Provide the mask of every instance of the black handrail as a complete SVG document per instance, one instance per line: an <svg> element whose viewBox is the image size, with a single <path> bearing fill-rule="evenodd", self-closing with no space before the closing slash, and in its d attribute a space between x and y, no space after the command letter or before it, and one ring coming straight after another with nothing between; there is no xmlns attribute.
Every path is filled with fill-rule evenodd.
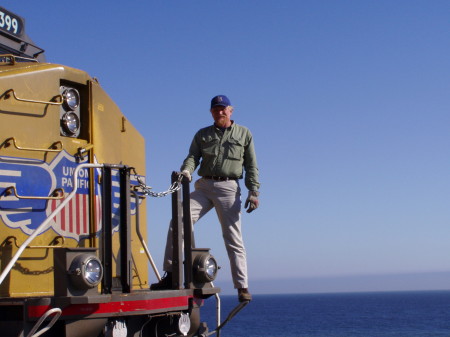
<svg viewBox="0 0 450 337"><path fill-rule="evenodd" d="M104 270L104 274L102 282L102 293L107 294L112 294L112 182L111 167L105 165L102 170L102 224L103 234L101 238L102 242L102 252L101 257Z"/></svg>

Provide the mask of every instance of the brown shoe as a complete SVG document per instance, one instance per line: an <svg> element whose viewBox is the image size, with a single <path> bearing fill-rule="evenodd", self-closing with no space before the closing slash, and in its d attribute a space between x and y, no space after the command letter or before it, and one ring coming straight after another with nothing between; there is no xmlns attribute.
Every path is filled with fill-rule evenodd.
<svg viewBox="0 0 450 337"><path fill-rule="evenodd" d="M239 288L238 291L238 296L239 302L251 301L252 300L252 296L249 292L247 288Z"/></svg>

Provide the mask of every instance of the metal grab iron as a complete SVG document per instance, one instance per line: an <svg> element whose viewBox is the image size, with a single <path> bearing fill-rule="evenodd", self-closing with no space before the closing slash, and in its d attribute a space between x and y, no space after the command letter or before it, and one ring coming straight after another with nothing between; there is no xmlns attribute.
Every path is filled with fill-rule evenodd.
<svg viewBox="0 0 450 337"><path fill-rule="evenodd" d="M47 105L62 105L63 103L63 96L59 94L55 96L54 97L53 99L59 98L57 99L61 100L57 102L51 101L45 101L26 99L17 97L16 93L15 93L14 89L8 89L4 94L5 98L9 98L10 97L9 93L12 93L13 97L18 101L30 103L44 104Z"/></svg>
<svg viewBox="0 0 450 337"><path fill-rule="evenodd" d="M12 143L17 150L29 151L48 152L61 152L63 149L63 145L61 141L57 141L51 144L49 148L48 149L34 148L30 148L22 147L18 146L15 137L12 137L8 138L1 144L0 149L3 147L8 147L12 144L9 143L12 142ZM58 147L59 144L59 149Z"/></svg>
<svg viewBox="0 0 450 337"><path fill-rule="evenodd" d="M6 188L4 192L4 196L9 196L13 193L15 197L19 199L38 200L61 200L65 198L65 193L63 189L62 188L58 188L53 191L51 195L47 197L39 196L24 196L18 195L17 190L15 186L10 186Z"/></svg>

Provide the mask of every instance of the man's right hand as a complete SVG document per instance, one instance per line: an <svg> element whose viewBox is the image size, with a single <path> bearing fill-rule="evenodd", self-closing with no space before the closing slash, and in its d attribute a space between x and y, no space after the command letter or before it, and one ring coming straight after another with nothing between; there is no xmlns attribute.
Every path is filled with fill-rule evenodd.
<svg viewBox="0 0 450 337"><path fill-rule="evenodd" d="M187 178L190 183L192 181L192 177L189 171L187 170L183 170L180 174Z"/></svg>

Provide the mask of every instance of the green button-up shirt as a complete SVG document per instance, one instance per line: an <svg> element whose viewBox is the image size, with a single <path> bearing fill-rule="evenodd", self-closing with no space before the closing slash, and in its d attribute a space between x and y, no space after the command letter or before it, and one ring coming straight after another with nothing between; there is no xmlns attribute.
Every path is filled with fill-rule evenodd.
<svg viewBox="0 0 450 337"><path fill-rule="evenodd" d="M200 163L198 174L201 176L214 176L236 178L242 178L244 168L245 170L245 185L251 191L258 191L260 184L258 178L258 170L252 134L246 127L238 125L233 122L232 126L223 131L214 125L200 129L195 135L190 147L188 155L184 161L180 171L187 170L192 173Z"/></svg>

